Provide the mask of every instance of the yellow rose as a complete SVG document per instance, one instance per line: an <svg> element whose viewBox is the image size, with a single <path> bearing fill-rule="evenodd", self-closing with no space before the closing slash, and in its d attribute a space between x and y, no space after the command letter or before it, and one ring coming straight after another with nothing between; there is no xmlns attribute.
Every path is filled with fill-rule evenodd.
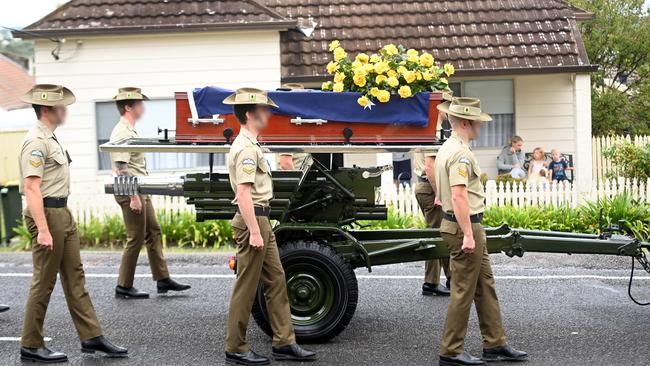
<svg viewBox="0 0 650 366"><path fill-rule="evenodd" d="M384 61L380 61L380 62L375 63L374 69L375 67L375 72L379 74L382 74L390 69L390 67L388 63Z"/></svg>
<svg viewBox="0 0 650 366"><path fill-rule="evenodd" d="M338 63L334 62L335 61L330 61L327 65L327 72L330 74L332 74L338 70Z"/></svg>
<svg viewBox="0 0 650 366"><path fill-rule="evenodd" d="M389 55L395 55L399 52L397 48L394 44L389 44L381 48Z"/></svg>
<svg viewBox="0 0 650 366"><path fill-rule="evenodd" d="M422 78L426 81L431 81L433 79L433 75L428 71L426 71L422 74Z"/></svg>
<svg viewBox="0 0 650 366"><path fill-rule="evenodd" d="M389 101L391 96L389 91L385 90L379 90L377 93L377 100L383 103L385 103Z"/></svg>
<svg viewBox="0 0 650 366"><path fill-rule="evenodd" d="M415 72L417 80L422 80L422 73L419 71L417 71Z"/></svg>
<svg viewBox="0 0 650 366"><path fill-rule="evenodd" d="M342 92L344 88L344 87L343 83L339 82L338 82L334 84L332 90L335 92Z"/></svg>
<svg viewBox="0 0 650 366"><path fill-rule="evenodd" d="M367 79L366 81L366 76L363 74L356 74L353 76L353 80L354 84L360 87L362 87L366 85Z"/></svg>
<svg viewBox="0 0 650 366"><path fill-rule="evenodd" d="M414 71L408 71L404 73L403 76L407 83L409 83L409 84L415 81L417 77Z"/></svg>
<svg viewBox="0 0 650 366"><path fill-rule="evenodd" d="M398 73L394 70L388 70L386 74L390 77L397 77L398 75Z"/></svg>
<svg viewBox="0 0 650 366"><path fill-rule="evenodd" d="M334 55L334 60L338 62L347 56L347 54L343 48L339 47L338 47L333 50Z"/></svg>
<svg viewBox="0 0 650 366"><path fill-rule="evenodd" d="M362 96L357 99L357 102L360 106L365 107L370 103L370 101L366 96Z"/></svg>
<svg viewBox="0 0 650 366"><path fill-rule="evenodd" d="M351 65L353 69L357 69L363 66L364 65L360 62L355 60L355 61L352 62Z"/></svg>
<svg viewBox="0 0 650 366"><path fill-rule="evenodd" d="M379 62L381 60L380 56L376 54L372 54L370 57L370 62L375 63Z"/></svg>
<svg viewBox="0 0 650 366"><path fill-rule="evenodd" d="M340 83L344 81L345 79L345 74L341 72L337 72L334 77L334 82L336 83Z"/></svg>
<svg viewBox="0 0 650 366"><path fill-rule="evenodd" d="M448 80L445 78L440 78L439 81L445 84L448 84Z"/></svg>
<svg viewBox="0 0 650 366"><path fill-rule="evenodd" d="M403 66L398 66L396 70L398 74L405 74L407 72L407 68Z"/></svg>
<svg viewBox="0 0 650 366"><path fill-rule="evenodd" d="M340 47L340 42L337 40L333 40L329 45L329 51L331 52L335 50L335 49Z"/></svg>
<svg viewBox="0 0 650 366"><path fill-rule="evenodd" d="M374 65L370 63L368 63L364 65L363 70L364 70L366 74L370 74L368 73L374 72Z"/></svg>
<svg viewBox="0 0 650 366"><path fill-rule="evenodd" d="M416 56L418 55L418 51L414 49L408 49L406 52L407 55L409 56L416 55Z"/></svg>
<svg viewBox="0 0 650 366"><path fill-rule="evenodd" d="M321 89L325 91L330 90L331 90L332 84L331 80L326 82L323 82L322 85Z"/></svg>
<svg viewBox="0 0 650 366"><path fill-rule="evenodd" d="M422 54L419 59L420 65L424 67L430 67L433 65L434 61L434 57L430 54L425 52L425 53Z"/></svg>
<svg viewBox="0 0 650 366"><path fill-rule="evenodd" d="M399 83L398 79L394 76L390 76L386 81L389 86L394 87L398 86L399 84Z"/></svg>
<svg viewBox="0 0 650 366"><path fill-rule="evenodd" d="M387 77L388 76L382 75L378 75L375 80L376 84L380 84L385 81L386 81Z"/></svg>
<svg viewBox="0 0 650 366"><path fill-rule="evenodd" d="M410 55L412 56L407 56L407 60L410 62L417 63L419 62L419 57L416 55Z"/></svg>
<svg viewBox="0 0 650 366"><path fill-rule="evenodd" d="M356 60L364 64L368 63L369 59L369 57L368 55L364 53L361 53L357 55L355 59Z"/></svg>
<svg viewBox="0 0 650 366"><path fill-rule="evenodd" d="M405 86L401 86L398 90L398 94L399 94L401 98L407 98L412 96L411 88L409 86L403 85Z"/></svg>
<svg viewBox="0 0 650 366"><path fill-rule="evenodd" d="M374 87L370 89L370 95L374 97L378 97L377 96L379 92L379 89L376 87Z"/></svg>
<svg viewBox="0 0 650 366"><path fill-rule="evenodd" d="M445 73L448 77L453 75L455 73L455 69L453 65L451 64L445 64L443 68Z"/></svg>

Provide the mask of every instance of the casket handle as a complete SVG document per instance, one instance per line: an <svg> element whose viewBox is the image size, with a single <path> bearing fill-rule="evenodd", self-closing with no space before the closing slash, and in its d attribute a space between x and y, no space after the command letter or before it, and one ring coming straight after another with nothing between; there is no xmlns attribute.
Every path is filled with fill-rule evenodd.
<svg viewBox="0 0 650 366"><path fill-rule="evenodd" d="M225 120L222 118L188 118L188 123L190 123L195 127L199 125L200 124L211 124L216 125L223 124Z"/></svg>
<svg viewBox="0 0 650 366"><path fill-rule="evenodd" d="M311 124L320 125L324 124L328 122L327 120L315 118L313 119L297 117L291 119L290 122L297 125L300 125L304 123Z"/></svg>

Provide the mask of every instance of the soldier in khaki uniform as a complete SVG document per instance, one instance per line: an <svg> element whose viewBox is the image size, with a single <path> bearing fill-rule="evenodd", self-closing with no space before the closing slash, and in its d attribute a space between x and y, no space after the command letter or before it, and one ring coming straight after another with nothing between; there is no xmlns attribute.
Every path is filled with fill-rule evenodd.
<svg viewBox="0 0 650 366"><path fill-rule="evenodd" d="M53 132L65 121L67 111L66 106L74 103L75 97L70 90L59 85L39 84L22 96L22 101L33 105L39 122L28 131L23 141L19 159L22 180L20 189L27 203L24 213L24 221L32 236L33 273L31 286L26 306L22 337L21 359L43 363L66 362L68 357L63 353L50 351L43 343L43 325L51 294L59 274L70 313L81 342L82 352L89 353L101 352L113 357L127 356L127 349L116 346L103 337L101 328L89 295L85 287L85 276L80 256L80 242L75 221L67 205L67 199L70 193L70 157Z"/></svg>
<svg viewBox="0 0 650 366"><path fill-rule="evenodd" d="M277 107L264 91L251 88L241 88L224 100L224 104L233 105L234 113L241 124L241 128L230 149L228 167L231 185L236 197L234 202L238 207L238 212L232 220L234 235L238 247L237 260L237 276L234 282L229 309L226 343L226 360L227 364L250 365L265 365L270 363L269 359L252 351L246 340L246 332L253 302L260 282L264 285L266 302L274 335L272 353L276 360L310 360L315 358L315 353L303 349L296 344L288 299L284 272L280 260L276 242L269 219L270 209L270 202L273 197L273 190L270 166L257 139L260 132L267 126L270 113L268 107Z"/></svg>
<svg viewBox="0 0 650 366"><path fill-rule="evenodd" d="M279 153L279 169L284 170L298 170L302 168L306 160L308 164L311 164L311 157L309 153Z"/></svg>
<svg viewBox="0 0 650 366"><path fill-rule="evenodd" d="M507 345L494 280L487 249L485 231L481 224L484 210L484 189L480 179L481 171L475 156L469 146L470 141L478 136L482 122L491 121L491 117L481 111L480 100L473 98L458 98L441 104L437 108L448 115L453 129L452 135L443 145L437 154L435 178L443 208L443 218L440 228L441 235L450 252L451 286L451 296L440 349L440 366L485 365L484 360L492 361L507 360L512 361L525 360L528 354L518 351ZM464 350L464 342L472 303L475 304L484 341L483 360L472 356Z"/></svg>
<svg viewBox="0 0 650 366"><path fill-rule="evenodd" d="M149 262L154 281L157 281L157 293L165 293L172 291L183 291L189 289L189 285L179 283L171 279L163 253L161 230L149 195L135 195L133 196L114 196L117 202L121 208L127 233L127 243L123 254L115 293L117 298L134 299L149 298L149 294L138 290L133 285L135 272L139 254L144 244L146 246ZM139 88L129 87L123 87L118 90L118 94L113 98L121 117L112 131L110 138L111 142L138 137L135 125L144 113L144 101L148 99ZM118 152L110 154L115 174L119 176L147 176L145 156L143 152Z"/></svg>
<svg viewBox="0 0 650 366"><path fill-rule="evenodd" d="M442 209L439 202L436 202L436 191L434 174L435 160L436 153L432 151L421 150L413 153L414 175L418 181L415 186L414 190L417 202L425 217L428 228L439 228L442 218ZM422 286L422 294L428 296L436 295L439 296L450 296L449 285L450 281L449 264L449 260L446 258L429 260L425 262L425 275L424 282ZM447 286L440 284L440 277L441 265L444 270L447 281Z"/></svg>

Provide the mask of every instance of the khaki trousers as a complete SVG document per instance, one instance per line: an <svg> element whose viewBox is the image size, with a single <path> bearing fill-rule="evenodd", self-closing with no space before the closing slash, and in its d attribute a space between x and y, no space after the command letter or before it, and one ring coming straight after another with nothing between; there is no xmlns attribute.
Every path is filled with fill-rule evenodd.
<svg viewBox="0 0 650 366"><path fill-rule="evenodd" d="M277 245L269 219L265 217L257 217L264 244L263 250L255 250L250 247L249 242L250 234L241 215L237 214L232 221L232 225L236 242L238 246L237 261L237 274L234 283L230 301L227 327L226 346L226 352L246 352L251 349L246 340L246 333L253 303L255 299L258 284L263 283L266 303L273 332L273 347L280 347L296 343L287 293L285 275L279 256Z"/></svg>
<svg viewBox="0 0 650 366"><path fill-rule="evenodd" d="M463 233L457 223L443 219L440 229L442 237L448 247L450 254L451 284L451 295L441 343L440 356L455 356L464 352L464 341L467 331L468 322L472 303L475 305L484 342L484 348L491 348L506 345L506 338L502 323L501 313L495 287L495 283L487 249L485 231L481 224L475 223L471 225L476 246L473 254L462 252Z"/></svg>
<svg viewBox="0 0 650 366"><path fill-rule="evenodd" d="M425 217L425 220L428 228L439 228L443 215L442 208L435 205L435 194L429 182L421 182L416 184L415 191L416 199ZM440 284L440 274L441 266L444 271L446 278L450 278L449 267L449 259L445 258L446 259L436 259L425 261L425 275L424 282L432 284Z"/></svg>
<svg viewBox="0 0 650 366"><path fill-rule="evenodd" d="M138 258L143 245L146 246L149 262L154 281L170 278L166 262L163 255L163 251L161 230L150 197L146 195L140 196L142 204L142 213L134 213L130 208L130 197L126 196L116 196L116 201L121 207L126 228L127 238L126 246L123 253L119 272L118 285L125 288L131 288L133 284Z"/></svg>
<svg viewBox="0 0 650 366"><path fill-rule="evenodd" d="M85 275L80 256L80 242L75 221L67 208L45 208L45 214L47 222L53 241L52 251L37 244L38 230L34 221L27 211L24 221L32 237L33 275L25 312L21 344L25 347L39 348L44 346L43 336L43 325L52 292L59 273L66 301L80 340L87 340L102 335L102 331L89 295L85 287Z"/></svg>

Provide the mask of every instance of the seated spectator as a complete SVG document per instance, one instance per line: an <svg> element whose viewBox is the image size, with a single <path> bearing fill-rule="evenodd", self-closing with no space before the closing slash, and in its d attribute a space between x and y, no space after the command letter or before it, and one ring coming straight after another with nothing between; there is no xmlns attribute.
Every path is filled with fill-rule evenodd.
<svg viewBox="0 0 650 366"><path fill-rule="evenodd" d="M543 148L537 146L533 151L532 158L529 165L528 170L528 183L538 184L547 181L547 171L546 169L548 164L545 159L545 154Z"/></svg>
<svg viewBox="0 0 650 366"><path fill-rule="evenodd" d="M552 181L563 182L565 181L570 182L569 178L567 177L566 170L575 170L575 167L570 167L565 159L561 159L561 154L560 150L555 148L551 152L551 161L548 165L548 169L550 173L550 178Z"/></svg>
<svg viewBox="0 0 650 366"><path fill-rule="evenodd" d="M505 146L497 158L497 167L499 175L506 174L510 174L513 178L522 179L526 177L526 172L523 168L525 160L525 156L523 150L523 139L519 136L515 136L510 139L510 145Z"/></svg>

